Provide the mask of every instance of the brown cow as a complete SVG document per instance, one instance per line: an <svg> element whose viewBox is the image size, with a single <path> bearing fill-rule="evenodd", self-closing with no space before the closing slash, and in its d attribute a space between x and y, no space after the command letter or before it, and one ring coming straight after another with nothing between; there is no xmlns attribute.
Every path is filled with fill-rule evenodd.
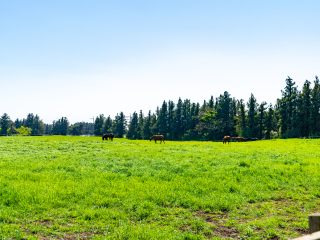
<svg viewBox="0 0 320 240"><path fill-rule="evenodd" d="M242 137L238 137L238 141L240 142L244 142L248 140L247 139Z"/></svg>
<svg viewBox="0 0 320 240"><path fill-rule="evenodd" d="M238 137L232 137L232 141L236 142L239 141Z"/></svg>
<svg viewBox="0 0 320 240"><path fill-rule="evenodd" d="M154 136L150 137L150 142L153 138L155 140L155 144L157 140L160 140L160 145L163 140L164 144L165 144L164 140L164 136L162 135L152 135Z"/></svg>
<svg viewBox="0 0 320 240"><path fill-rule="evenodd" d="M105 140L111 139L109 140L113 141L114 135L113 133L106 133L108 134L104 134L102 138L102 140L104 140L107 139Z"/></svg>
<svg viewBox="0 0 320 240"><path fill-rule="evenodd" d="M230 136L225 136L223 139L223 143L224 145L227 141L229 145L230 141L230 138L231 140Z"/></svg>

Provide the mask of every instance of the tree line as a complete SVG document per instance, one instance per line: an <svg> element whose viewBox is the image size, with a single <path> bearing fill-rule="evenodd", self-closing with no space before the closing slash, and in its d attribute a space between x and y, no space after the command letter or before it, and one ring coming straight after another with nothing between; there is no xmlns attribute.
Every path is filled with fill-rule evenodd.
<svg viewBox="0 0 320 240"><path fill-rule="evenodd" d="M38 115L28 114L26 119L11 121L9 116L5 113L0 119L0 135L22 134L24 130L25 135L74 135L93 134L97 136L112 132L119 138L125 137L129 139L148 139L153 135L164 135L167 140L220 140L225 136L251 137L262 139L307 137L320 135L320 84L317 75L312 86L311 82L306 80L300 92L295 82L288 76L285 81L286 85L282 92L281 98L277 99L274 105L268 104L264 101L259 103L252 93L246 103L243 99L234 98L226 91L216 98L212 97L201 104L192 102L188 99L183 100L179 98L175 104L172 100L162 102L160 109L159 106L153 114L150 109L146 115L141 111L132 113L129 120L122 111L112 119L109 114L108 118L101 114L96 117L94 123L81 122L70 125L66 117L57 120L50 124L44 124Z"/></svg>

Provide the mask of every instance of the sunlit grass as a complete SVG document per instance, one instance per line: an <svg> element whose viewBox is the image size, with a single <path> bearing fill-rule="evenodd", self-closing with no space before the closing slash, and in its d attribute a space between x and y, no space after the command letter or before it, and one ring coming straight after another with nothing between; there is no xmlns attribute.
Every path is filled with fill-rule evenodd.
<svg viewBox="0 0 320 240"><path fill-rule="evenodd" d="M27 239L75 237L98 239L186 239L219 238L231 237L252 238L287 238L300 235L307 231L307 215L320 210L320 140L276 140L226 144L211 142L174 142L166 141L166 145L147 141L116 139L112 142L93 137L55 137L0 137L0 234L3 239Z"/></svg>

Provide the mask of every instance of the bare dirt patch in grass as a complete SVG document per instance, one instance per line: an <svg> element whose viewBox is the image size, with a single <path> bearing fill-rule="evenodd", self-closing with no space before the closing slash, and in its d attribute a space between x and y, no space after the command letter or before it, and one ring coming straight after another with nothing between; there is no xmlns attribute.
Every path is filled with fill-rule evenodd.
<svg viewBox="0 0 320 240"><path fill-rule="evenodd" d="M231 237L235 238L238 234L240 232L236 229L229 227L225 226L225 223L228 218L229 217L227 213L223 213L219 214L209 213L202 211L197 211L195 216L203 219L207 222L213 224L214 226L212 229L212 235L215 236L219 235L222 237Z"/></svg>
<svg viewBox="0 0 320 240"><path fill-rule="evenodd" d="M269 227L272 221L273 228L279 232L282 231L287 231L298 234L299 236L308 234L308 229L303 226L303 222L307 220L307 216L309 213L320 211L319 199L305 200L296 200L288 199L282 198L273 199L269 201L258 202L246 205L236 210L233 210L227 213L223 212L219 213L213 213L202 211L198 211L194 212L194 217L200 218L213 225L212 230L212 236L220 235L223 238L237 238L235 237L246 235L245 231L242 229L249 227L254 235L267 237ZM283 239L279 236L270 236L269 234L268 239ZM313 206L308 206L309 202L313 202ZM302 224L297 224L299 222Z"/></svg>
<svg viewBox="0 0 320 240"><path fill-rule="evenodd" d="M81 233L68 233L63 236L64 237L58 236L60 237L53 236L40 237L39 239L41 240L58 239L70 240L87 239L91 236L102 235L102 233L83 232Z"/></svg>

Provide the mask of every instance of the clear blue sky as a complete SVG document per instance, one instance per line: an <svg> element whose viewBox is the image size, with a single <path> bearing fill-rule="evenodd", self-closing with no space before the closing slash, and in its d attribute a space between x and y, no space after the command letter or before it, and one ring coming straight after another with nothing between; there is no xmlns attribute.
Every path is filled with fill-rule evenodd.
<svg viewBox="0 0 320 240"><path fill-rule="evenodd" d="M320 75L320 19L319 15L320 1L273 0L269 1L215 1L189 0L133 1L60 1L56 0L40 1L0 1L0 116L6 111L13 120L26 117L28 113L38 114L47 124L65 115L71 123L79 121L89 121L92 117L102 113L113 117L122 110L126 115L142 109L146 114L148 110L154 111L164 100L177 102L179 97L201 103L212 95L215 97L227 90L234 98L247 100L252 92L259 102L274 103L281 93L288 75L297 83L300 89L306 79L313 81L316 74Z"/></svg>

